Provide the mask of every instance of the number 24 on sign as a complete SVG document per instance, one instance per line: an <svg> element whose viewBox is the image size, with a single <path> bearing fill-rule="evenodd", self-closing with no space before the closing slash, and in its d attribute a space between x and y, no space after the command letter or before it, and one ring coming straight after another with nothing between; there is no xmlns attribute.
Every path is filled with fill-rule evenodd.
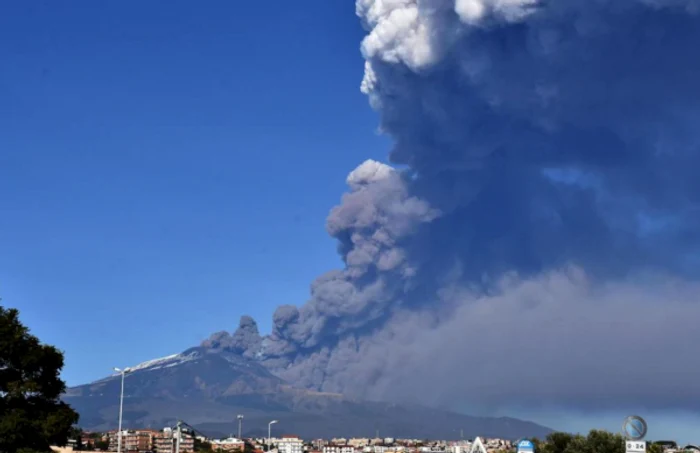
<svg viewBox="0 0 700 453"><path fill-rule="evenodd" d="M626 453L644 453L646 450L646 442L640 441L627 441L626 444Z"/></svg>

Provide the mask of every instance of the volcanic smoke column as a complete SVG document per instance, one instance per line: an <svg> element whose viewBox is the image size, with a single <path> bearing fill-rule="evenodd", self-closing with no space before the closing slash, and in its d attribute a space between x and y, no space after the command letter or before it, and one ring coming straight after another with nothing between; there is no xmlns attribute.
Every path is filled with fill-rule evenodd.
<svg viewBox="0 0 700 453"><path fill-rule="evenodd" d="M312 284L310 301L298 308L288 304L275 311L273 333L262 340L258 355L277 375L311 388L381 398L417 398L423 402L492 404L562 403L600 408L644 398L651 405L683 406L700 399L700 392L672 395L667 388L699 388L679 375L673 383L650 372L633 393L618 387L627 367L651 358L659 363L693 363L685 333L666 335L664 326L680 333L700 317L695 293L699 267L700 188L697 126L700 115L700 19L696 0L357 0L357 13L368 32L361 48L367 63L361 88L380 115L381 130L394 139L390 159L401 171L374 161L363 162L347 179L350 190L328 216L327 229L337 240L346 268L323 275ZM556 373L513 376L503 372L503 364L520 362L535 370L552 369L548 363L557 363ZM522 321L538 327L525 336L517 335ZM417 364L429 363L443 372L429 375ZM615 367L618 373L601 374L604 367Z"/></svg>

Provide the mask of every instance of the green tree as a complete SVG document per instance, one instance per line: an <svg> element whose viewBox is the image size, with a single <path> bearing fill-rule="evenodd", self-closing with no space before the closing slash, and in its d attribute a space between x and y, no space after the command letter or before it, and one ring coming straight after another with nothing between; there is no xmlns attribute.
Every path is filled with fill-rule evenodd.
<svg viewBox="0 0 700 453"><path fill-rule="evenodd" d="M0 307L0 452L49 452L51 445L65 445L72 427L78 420L78 414L69 406L58 398L65 390L65 384L60 378L60 372L63 367L63 354L54 347L43 344L20 322L18 310Z"/></svg>
<svg viewBox="0 0 700 453"><path fill-rule="evenodd" d="M109 441L100 439L94 443L95 447L95 449L102 451L107 451L109 447Z"/></svg>
<svg viewBox="0 0 700 453"><path fill-rule="evenodd" d="M69 434L69 440L74 440L75 442L74 451L80 451L87 450L86 446L82 443L83 432L81 428L77 427L73 427Z"/></svg>
<svg viewBox="0 0 700 453"><path fill-rule="evenodd" d="M586 437L579 435L572 436L565 448L564 453L625 453L625 440L621 435L599 430L592 430Z"/></svg>
<svg viewBox="0 0 700 453"><path fill-rule="evenodd" d="M557 432L549 434L545 440L531 439L535 446L535 453L625 453L625 440L621 435L599 430L591 430L587 436L568 434L570 433ZM647 447L647 453L664 453L659 449Z"/></svg>
<svg viewBox="0 0 700 453"><path fill-rule="evenodd" d="M585 436L579 435L574 435L569 441L565 450L565 453L593 453L590 447L588 440Z"/></svg>
<svg viewBox="0 0 700 453"><path fill-rule="evenodd" d="M588 441L591 445L592 450L596 453L625 453L625 438L620 434L611 433L607 431L597 430L591 430L587 438Z"/></svg>
<svg viewBox="0 0 700 453"><path fill-rule="evenodd" d="M547 449L546 441L543 441L537 438L531 438L527 439L530 440L533 444L535 453L546 453L546 447Z"/></svg>
<svg viewBox="0 0 700 453"><path fill-rule="evenodd" d="M572 434L561 432L553 432L555 433L550 433L547 437L545 449L546 449L544 453L564 453L572 440L574 436Z"/></svg>

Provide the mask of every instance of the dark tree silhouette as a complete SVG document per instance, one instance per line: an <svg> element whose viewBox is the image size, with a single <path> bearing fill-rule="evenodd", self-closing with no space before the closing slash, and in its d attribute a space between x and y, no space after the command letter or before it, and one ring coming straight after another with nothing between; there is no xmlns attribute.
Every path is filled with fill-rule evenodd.
<svg viewBox="0 0 700 453"><path fill-rule="evenodd" d="M549 434L545 440L532 439L535 446L535 453L625 453L625 441L622 435L600 430L591 430L587 436L579 435L573 435L568 433L556 432ZM659 453L658 450L647 450L647 453Z"/></svg>
<svg viewBox="0 0 700 453"><path fill-rule="evenodd" d="M0 307L0 452L49 452L51 445L65 445L72 427L78 421L78 414L69 406L61 401L59 397L65 389L65 384L60 378L60 372L63 366L63 354L54 347L43 344L20 322L18 310Z"/></svg>

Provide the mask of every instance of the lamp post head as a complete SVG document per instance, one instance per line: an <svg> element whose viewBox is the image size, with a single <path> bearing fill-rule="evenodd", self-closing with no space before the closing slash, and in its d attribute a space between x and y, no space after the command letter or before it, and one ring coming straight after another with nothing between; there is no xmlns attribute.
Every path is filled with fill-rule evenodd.
<svg viewBox="0 0 700 453"><path fill-rule="evenodd" d="M274 420L269 423L271 426L271 424L275 424L279 422L276 420Z"/></svg>

